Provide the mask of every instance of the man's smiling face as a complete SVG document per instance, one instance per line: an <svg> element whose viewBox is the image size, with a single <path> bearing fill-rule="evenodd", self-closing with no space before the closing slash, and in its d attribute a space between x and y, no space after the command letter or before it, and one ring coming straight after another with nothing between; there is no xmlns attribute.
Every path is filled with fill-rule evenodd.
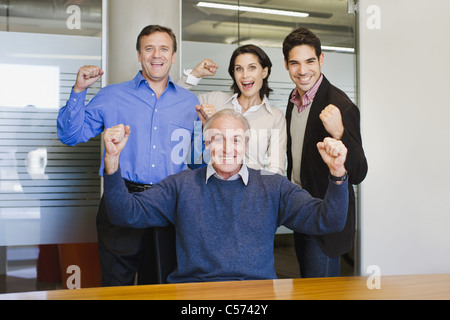
<svg viewBox="0 0 450 320"><path fill-rule="evenodd" d="M155 32L147 36L142 37L140 46L141 48L138 54L138 60L141 64L142 68L142 73L145 79L151 82L167 81L172 64L175 62L176 53L174 51L172 38L166 32Z"/></svg>
<svg viewBox="0 0 450 320"><path fill-rule="evenodd" d="M323 52L318 58L313 47L308 45L301 45L293 48L289 53L289 59L285 63L291 79L297 87L301 96L303 96L309 90L310 90L319 79L321 75L321 68L323 65L324 59Z"/></svg>
<svg viewBox="0 0 450 320"><path fill-rule="evenodd" d="M241 168L245 154L247 145L246 130L242 122L231 116L224 115L214 119L206 133L207 147L210 151L212 164L217 173L223 178L227 179L238 173Z"/></svg>

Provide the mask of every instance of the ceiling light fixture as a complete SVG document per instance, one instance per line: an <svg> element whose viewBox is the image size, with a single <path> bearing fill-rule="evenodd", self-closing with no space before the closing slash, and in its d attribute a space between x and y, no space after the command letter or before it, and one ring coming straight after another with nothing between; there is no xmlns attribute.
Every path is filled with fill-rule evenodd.
<svg viewBox="0 0 450 320"><path fill-rule="evenodd" d="M354 53L355 51L355 49L354 48L344 47L326 46L323 46L323 45L321 46L322 50L331 51L341 52L350 53Z"/></svg>
<svg viewBox="0 0 450 320"><path fill-rule="evenodd" d="M211 8L236 11L257 13L277 15L296 17L305 18L309 16L308 13L292 11L272 9L256 7L241 6L217 3L205 2L199 2L197 5L198 7Z"/></svg>

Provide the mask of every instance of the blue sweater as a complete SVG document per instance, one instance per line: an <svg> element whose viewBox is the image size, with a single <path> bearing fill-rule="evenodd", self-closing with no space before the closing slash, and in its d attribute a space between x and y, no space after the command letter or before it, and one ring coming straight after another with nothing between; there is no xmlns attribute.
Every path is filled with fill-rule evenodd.
<svg viewBox="0 0 450 320"><path fill-rule="evenodd" d="M249 169L249 179L247 187L240 179L232 181L220 180L213 176L205 183L206 167L194 170L187 170L170 176L146 191L139 193L129 194L119 170L113 175L104 175L104 194L111 221L116 225L140 228L155 226L166 226L170 223L174 224L176 229L176 243L177 269L169 275L168 282L184 282L271 279L276 278L274 267L273 246L275 233L278 227L282 225L299 232L316 235L340 231L344 227L348 204L348 184L337 185L331 181L324 200L313 198L306 192L280 175L264 175L258 170Z"/></svg>

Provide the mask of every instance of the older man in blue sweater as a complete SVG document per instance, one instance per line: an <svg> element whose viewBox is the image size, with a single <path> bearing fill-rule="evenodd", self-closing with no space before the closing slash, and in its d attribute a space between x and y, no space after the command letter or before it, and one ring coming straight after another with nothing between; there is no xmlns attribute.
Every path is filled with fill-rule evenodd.
<svg viewBox="0 0 450 320"><path fill-rule="evenodd" d="M106 130L104 137L105 153L104 193L111 221L116 225L140 228L173 224L176 230L177 267L166 280L173 283L182 282L271 279L276 278L274 267L273 246L276 229L282 225L299 232L316 235L340 231L345 225L348 202L347 174L344 166L347 150L341 141L327 138L317 146L330 171L330 181L326 197L322 200L314 198L282 176L248 168L243 162L248 140L249 124L243 116L228 108L217 113L204 125L205 146L210 150L211 162L205 167L194 170L187 170L171 176L144 192L133 194L129 193L120 174L119 157L131 132L129 126L120 125Z"/></svg>

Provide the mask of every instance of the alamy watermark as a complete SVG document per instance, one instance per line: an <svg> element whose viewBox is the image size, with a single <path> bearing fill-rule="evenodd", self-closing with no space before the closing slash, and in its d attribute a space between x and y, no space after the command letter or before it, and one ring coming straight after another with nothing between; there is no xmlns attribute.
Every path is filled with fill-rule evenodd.
<svg viewBox="0 0 450 320"><path fill-rule="evenodd" d="M369 265L366 270L369 275L370 273L370 275L366 281L366 285L369 290L380 290L381 288L381 268L377 265Z"/></svg>
<svg viewBox="0 0 450 320"><path fill-rule="evenodd" d="M381 268L376 265L369 265L366 270L368 274L370 274L366 281L366 287L370 290L381 290ZM66 271L66 274L70 274L66 281L66 285L68 289L81 289L81 270L79 266L75 265L69 265Z"/></svg>
<svg viewBox="0 0 450 320"><path fill-rule="evenodd" d="M210 149L206 146L209 144L221 152L230 152L223 149L224 148L243 151L245 155L244 160L245 165L263 167L267 166L276 167L281 167L279 154L281 149L280 143L281 129L251 129L244 131L241 129L226 129L225 132L211 128L202 133L201 126L195 125L193 135L190 130L182 128L175 129L172 133L170 139L172 143L171 162L177 166L183 163L190 164L196 164L209 163L211 159L210 154ZM218 141L223 142L223 147L218 143ZM268 156L261 157L264 153ZM205 142L203 144L203 137Z"/></svg>
<svg viewBox="0 0 450 320"><path fill-rule="evenodd" d="M81 287L81 270L79 266L75 265L69 265L66 271L66 274L70 274L66 281L66 285L68 289L80 289Z"/></svg>
<svg viewBox="0 0 450 320"><path fill-rule="evenodd" d="M71 5L67 7L66 12L69 16L66 21L66 25L69 30L75 30L73 29L80 30L81 28L81 10L79 6L77 5Z"/></svg>

